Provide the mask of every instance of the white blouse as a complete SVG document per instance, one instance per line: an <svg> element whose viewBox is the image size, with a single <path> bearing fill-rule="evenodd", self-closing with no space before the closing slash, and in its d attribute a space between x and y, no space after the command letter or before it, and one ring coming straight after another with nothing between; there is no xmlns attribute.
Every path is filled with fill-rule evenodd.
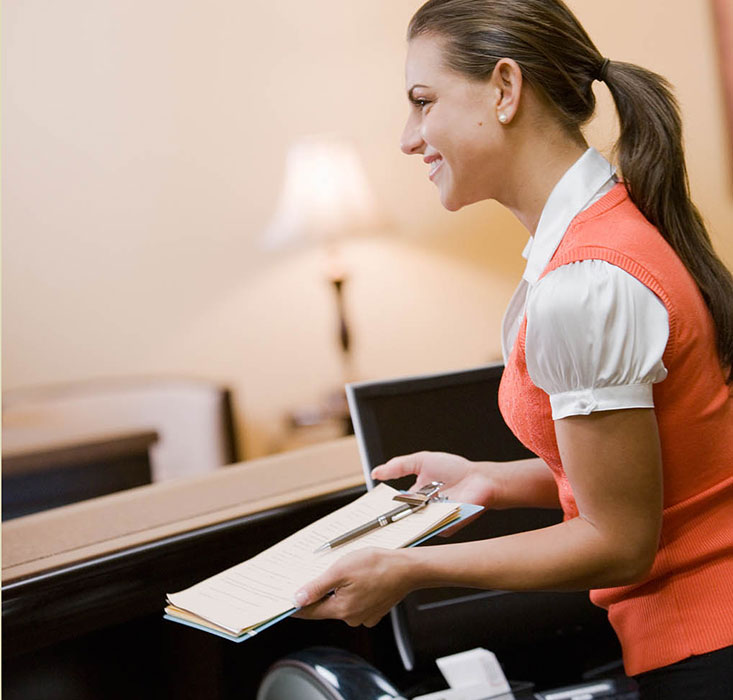
<svg viewBox="0 0 733 700"><path fill-rule="evenodd" d="M562 266L539 279L575 216L605 195L615 185L614 167L599 153L590 147L564 175L552 191L543 210L534 236L530 238L523 254L527 261L523 277L506 310L502 328L502 350L506 364L525 313L527 317L525 352L528 372L533 382L549 394L553 419L623 408L653 407L652 385L663 380L668 373L661 360L670 334L666 308L655 294L623 269L601 260L587 260Z"/></svg>

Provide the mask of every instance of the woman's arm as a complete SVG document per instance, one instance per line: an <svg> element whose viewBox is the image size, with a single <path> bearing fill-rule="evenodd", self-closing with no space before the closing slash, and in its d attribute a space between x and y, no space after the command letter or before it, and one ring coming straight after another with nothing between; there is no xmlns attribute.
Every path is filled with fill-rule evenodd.
<svg viewBox="0 0 733 700"><path fill-rule="evenodd" d="M540 459L535 457L527 459L508 462L500 462L479 463L479 469L485 469L491 473L496 484L496 499L492 506L496 509L502 509L522 507L559 508L560 504L556 483L548 466Z"/></svg>
<svg viewBox="0 0 733 700"><path fill-rule="evenodd" d="M653 409L628 409L567 418L555 423L561 456L579 508L579 517L544 529L481 541L394 551L371 549L353 553L336 563L330 570L301 590L295 600L301 605L311 605L299 614L311 618L333 617L346 620L350 624L374 624L410 590L445 585L510 590L573 590L623 585L638 581L648 573L657 550L662 510L662 474L658 432Z"/></svg>

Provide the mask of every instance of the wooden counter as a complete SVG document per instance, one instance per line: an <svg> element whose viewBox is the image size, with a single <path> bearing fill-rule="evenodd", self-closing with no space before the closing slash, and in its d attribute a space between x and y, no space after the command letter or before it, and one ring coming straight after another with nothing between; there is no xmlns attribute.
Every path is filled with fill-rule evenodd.
<svg viewBox="0 0 733 700"><path fill-rule="evenodd" d="M2 526L2 588L13 582L39 576L146 544L310 499L363 485L364 481L354 438L349 437L305 449L233 465L203 476L152 484L9 521Z"/></svg>
<svg viewBox="0 0 733 700"><path fill-rule="evenodd" d="M225 467L208 475L153 484L8 521L2 527L3 698L52 697L57 699L179 697L219 700L230 697L251 697L267 667L287 652L313 644L328 644L348 648L370 659L377 652L396 659L387 630L352 629L340 622L288 620L262 633L262 637L239 645L162 619L166 593L177 591L250 557L362 494L365 488L355 439L350 437L301 450Z"/></svg>

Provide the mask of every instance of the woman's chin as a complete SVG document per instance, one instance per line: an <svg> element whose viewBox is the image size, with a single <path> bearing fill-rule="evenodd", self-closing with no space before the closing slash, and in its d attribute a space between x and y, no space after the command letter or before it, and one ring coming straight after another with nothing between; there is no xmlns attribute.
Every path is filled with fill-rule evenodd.
<svg viewBox="0 0 733 700"><path fill-rule="evenodd" d="M453 212L458 210L464 206L463 202L460 201L452 197L448 194L444 195L441 191L440 200L441 198L441 203L446 210Z"/></svg>
<svg viewBox="0 0 733 700"><path fill-rule="evenodd" d="M440 172L440 179L435 182L438 189L439 196L442 206L447 210L453 212L458 210L466 204L465 198L462 199L458 197L459 193L453 185L452 178L446 176L451 172ZM443 169L444 165L440 168Z"/></svg>

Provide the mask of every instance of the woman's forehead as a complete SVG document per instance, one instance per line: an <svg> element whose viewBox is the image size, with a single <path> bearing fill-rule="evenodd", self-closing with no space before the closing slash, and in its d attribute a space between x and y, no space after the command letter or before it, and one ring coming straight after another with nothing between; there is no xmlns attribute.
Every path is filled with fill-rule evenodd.
<svg viewBox="0 0 733 700"><path fill-rule="evenodd" d="M445 40L433 34L423 34L409 41L406 60L406 83L408 91L414 85L433 82L442 75L449 72L444 61L444 52Z"/></svg>

